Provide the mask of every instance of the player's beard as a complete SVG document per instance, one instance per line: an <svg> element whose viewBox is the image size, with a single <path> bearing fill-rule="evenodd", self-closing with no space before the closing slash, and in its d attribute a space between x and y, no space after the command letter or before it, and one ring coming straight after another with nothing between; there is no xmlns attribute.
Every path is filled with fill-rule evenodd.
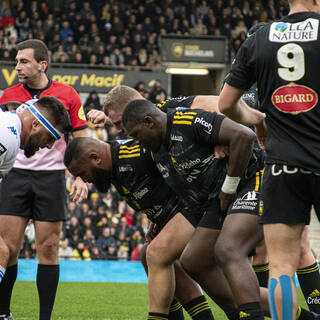
<svg viewBox="0 0 320 320"><path fill-rule="evenodd" d="M28 140L26 142L24 148L24 153L27 158L29 158L35 154L38 151L39 147L39 141L41 138L41 134L42 133L38 132L30 136Z"/></svg>
<svg viewBox="0 0 320 320"><path fill-rule="evenodd" d="M109 190L111 183L111 178L112 174L111 171L107 171L99 168L93 168L92 171L93 179L93 183L96 187L99 192L106 192Z"/></svg>

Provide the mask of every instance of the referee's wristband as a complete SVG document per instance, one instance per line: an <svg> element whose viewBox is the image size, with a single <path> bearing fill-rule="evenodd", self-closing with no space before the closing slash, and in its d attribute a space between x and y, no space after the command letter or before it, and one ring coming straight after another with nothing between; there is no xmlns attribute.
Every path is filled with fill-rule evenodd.
<svg viewBox="0 0 320 320"><path fill-rule="evenodd" d="M226 176L224 182L222 186L221 191L227 194L235 194L238 186L241 179L240 177L231 177L227 175Z"/></svg>

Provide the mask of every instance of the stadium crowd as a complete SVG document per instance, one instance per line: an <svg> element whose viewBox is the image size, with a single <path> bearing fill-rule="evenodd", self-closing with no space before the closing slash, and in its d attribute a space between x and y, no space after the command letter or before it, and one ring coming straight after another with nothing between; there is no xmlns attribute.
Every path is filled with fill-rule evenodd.
<svg viewBox="0 0 320 320"><path fill-rule="evenodd" d="M232 57L246 37L247 31L251 26L261 21L268 22L288 13L287 1L261 0L240 1L236 0L201 1L193 0L176 1L172 0L164 0L161 7L153 0L123 2L114 0L108 1L57 1L2 1L0 5L0 60L14 61L17 52L16 43L33 38L40 39L48 44L52 62L90 64L91 66L144 67L151 68L160 67L159 36L167 34L225 36L230 40ZM67 204L67 216L61 236L59 255L61 259L95 260L99 259L136 261L140 259L140 252L148 226L148 221L145 215L138 215L122 200L113 188L108 194L100 194L91 186L88 200L79 206L70 199ZM30 222L26 231L24 244L20 254L20 258L35 258L34 224ZM136 88L144 97L154 102L166 99L166 92L157 81L152 92L147 92L143 82L138 82ZM90 135L103 140L117 138L117 134L111 126L104 129L95 129L89 122ZM84 105L86 113L92 108L101 109L100 99L93 91ZM67 189L70 188L72 177L67 175Z"/></svg>
<svg viewBox="0 0 320 320"><path fill-rule="evenodd" d="M13 61L16 54L16 43L33 38L40 39L47 43L51 54L52 62L65 63L72 63L120 67L129 66L133 68L141 67L152 68L160 67L159 36L167 34L190 35L194 36L203 35L225 36L230 40L232 57L245 39L247 31L250 27L260 21L265 22L274 20L288 13L287 1L261 0L248 0L244 1L234 0L185 0L181 1L165 0L161 2L161 6L154 0L146 0L120 1L116 0L104 1L59 0L51 1L19 1L1 1L0 8L0 60Z"/></svg>

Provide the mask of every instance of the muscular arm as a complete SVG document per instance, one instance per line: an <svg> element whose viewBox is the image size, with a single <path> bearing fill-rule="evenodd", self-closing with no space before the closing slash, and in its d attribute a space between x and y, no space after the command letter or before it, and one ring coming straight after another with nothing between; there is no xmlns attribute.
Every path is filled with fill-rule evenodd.
<svg viewBox="0 0 320 320"><path fill-rule="evenodd" d="M221 112L231 119L242 124L253 125L259 124L265 117L264 114L250 107L243 101L240 98L245 91L234 87L229 85L230 84L225 83L222 92L221 92L218 105Z"/></svg>
<svg viewBox="0 0 320 320"><path fill-rule="evenodd" d="M218 106L219 96L209 95L200 95L195 97L190 107L190 109L200 109L211 112L215 112L220 113Z"/></svg>
<svg viewBox="0 0 320 320"><path fill-rule="evenodd" d="M240 177L244 176L247 167L252 154L253 144L256 137L252 130L244 126L234 122L227 118L222 121L219 133L219 144L228 146L229 152L229 158L227 172L228 176L235 177Z"/></svg>

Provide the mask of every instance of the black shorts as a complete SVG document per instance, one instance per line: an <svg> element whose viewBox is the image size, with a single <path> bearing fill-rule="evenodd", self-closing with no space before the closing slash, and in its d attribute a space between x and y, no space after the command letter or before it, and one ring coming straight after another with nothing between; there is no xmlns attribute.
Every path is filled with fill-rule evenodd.
<svg viewBox="0 0 320 320"><path fill-rule="evenodd" d="M295 224L299 223L310 224L310 212L313 204L319 220L320 214L320 199L319 195L320 185L320 176L302 169L283 165L272 164L268 164L265 168L262 187L262 193L261 212L260 223L266 224L275 223Z"/></svg>
<svg viewBox="0 0 320 320"><path fill-rule="evenodd" d="M243 213L250 214L258 216L259 212L260 198L260 193L263 170L261 170L256 172L255 176L246 181L240 184L237 191L237 195L235 199L231 204L226 214L221 212L220 205L220 200L216 198L211 201L211 205L207 209L203 217L199 223L199 226L207 228L221 230L226 215L232 214Z"/></svg>
<svg viewBox="0 0 320 320"><path fill-rule="evenodd" d="M36 171L13 168L6 177L2 180L0 192L0 215L14 215L41 221L48 221L52 222L65 220L66 187L64 170L48 171Z"/></svg>

